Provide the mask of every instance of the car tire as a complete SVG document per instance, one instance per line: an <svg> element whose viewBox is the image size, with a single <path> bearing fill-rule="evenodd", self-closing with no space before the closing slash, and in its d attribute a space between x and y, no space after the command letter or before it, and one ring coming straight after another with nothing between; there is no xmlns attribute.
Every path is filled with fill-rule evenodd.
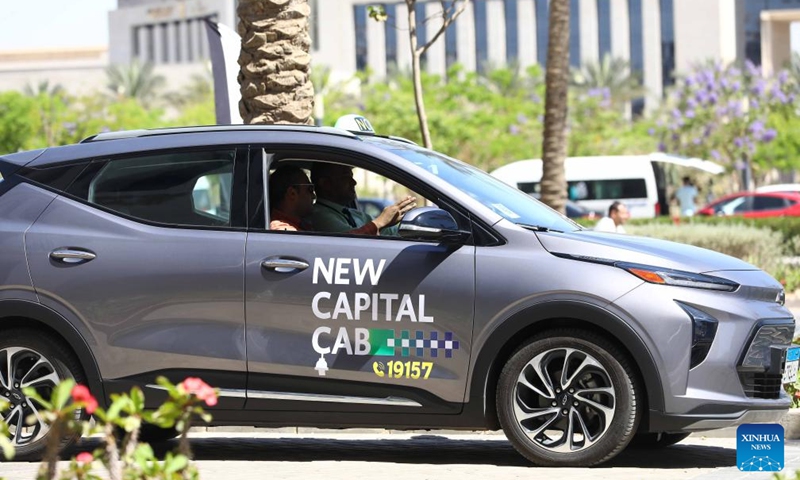
<svg viewBox="0 0 800 480"><path fill-rule="evenodd" d="M661 432L659 433L639 433L635 435L629 444L627 448L646 449L657 449L667 447L678 443L688 437L691 433L687 432L667 433Z"/></svg>
<svg viewBox="0 0 800 480"><path fill-rule="evenodd" d="M152 444L164 442L176 438L179 434L176 428L162 428L152 424L142 423L139 434L139 441Z"/></svg>
<svg viewBox="0 0 800 480"><path fill-rule="evenodd" d="M496 396L498 415L503 430L515 449L537 466L592 466L608 460L623 450L634 435L639 419L636 376L630 362L620 349L605 338L593 333L576 329L562 329L548 332L534 337L514 352L505 365L498 380ZM562 376L566 364L566 379Z"/></svg>
<svg viewBox="0 0 800 480"><path fill-rule="evenodd" d="M26 418L42 408L38 403L27 398L21 391L25 384L35 387L42 398L49 399L53 389L57 384L67 379L72 379L81 384L85 384L85 377L81 364L71 349L56 337L38 330L17 328L3 331L0 335L0 396L12 402L12 407L2 414L2 418L8 423L12 433L12 442L15 446L15 460L28 460L41 458L49 439L48 429L42 420L30 425L26 423ZM79 439L80 433L64 436L61 445L62 450ZM75 411L76 419L86 418L86 414L82 408ZM12 380L28 380L24 383Z"/></svg>

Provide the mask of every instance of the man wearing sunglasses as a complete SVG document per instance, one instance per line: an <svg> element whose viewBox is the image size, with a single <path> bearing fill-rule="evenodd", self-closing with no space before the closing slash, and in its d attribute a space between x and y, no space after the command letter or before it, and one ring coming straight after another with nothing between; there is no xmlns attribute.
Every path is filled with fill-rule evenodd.
<svg viewBox="0 0 800 480"><path fill-rule="evenodd" d="M276 169L270 176L269 182L270 216L270 230L279 230L296 231L315 230L309 218L312 214L316 197L315 188L304 171L298 167L292 166L283 166ZM345 233L367 235L378 235L380 229L398 223L403 214L415 205L413 197L409 197L410 201L404 201L404 209L397 204L387 207L377 218L345 231Z"/></svg>
<svg viewBox="0 0 800 480"><path fill-rule="evenodd" d="M405 213L416 207L416 197L408 196L396 203L385 208L378 217L373 219L370 215L356 208L356 188L357 183L353 176L352 167L340 164L318 162L312 167L311 178L314 184L318 198L313 208L311 216L315 229L326 232L344 232L353 233L353 229L361 229L375 224L377 231L372 234L397 235L395 229L383 230L399 223Z"/></svg>

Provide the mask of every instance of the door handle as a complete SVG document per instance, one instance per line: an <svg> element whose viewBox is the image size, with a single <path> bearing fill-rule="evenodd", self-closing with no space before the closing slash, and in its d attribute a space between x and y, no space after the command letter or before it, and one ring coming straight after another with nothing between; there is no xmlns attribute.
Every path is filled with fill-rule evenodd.
<svg viewBox="0 0 800 480"><path fill-rule="evenodd" d="M76 264L88 262L96 258L96 254L89 251L67 248L59 248L50 253L50 258L61 263L70 264Z"/></svg>
<svg viewBox="0 0 800 480"><path fill-rule="evenodd" d="M302 259L286 258L278 256L274 256L265 259L261 264L262 268L273 270L279 273L290 273L296 271L302 271L309 267L308 263Z"/></svg>

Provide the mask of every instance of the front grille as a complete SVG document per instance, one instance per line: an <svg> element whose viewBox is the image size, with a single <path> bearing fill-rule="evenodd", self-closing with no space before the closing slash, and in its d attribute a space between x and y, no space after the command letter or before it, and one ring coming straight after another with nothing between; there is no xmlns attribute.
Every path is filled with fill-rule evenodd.
<svg viewBox="0 0 800 480"><path fill-rule="evenodd" d="M753 336L737 368L740 380L745 394L749 397L767 399L776 399L780 397L782 390L783 361L785 354L786 347L790 345L794 329L794 323L786 323L762 325Z"/></svg>
<svg viewBox="0 0 800 480"><path fill-rule="evenodd" d="M745 393L748 397L766 399L775 399L779 398L782 386L781 382L782 378L781 374L760 373L750 372L740 372L739 376Z"/></svg>

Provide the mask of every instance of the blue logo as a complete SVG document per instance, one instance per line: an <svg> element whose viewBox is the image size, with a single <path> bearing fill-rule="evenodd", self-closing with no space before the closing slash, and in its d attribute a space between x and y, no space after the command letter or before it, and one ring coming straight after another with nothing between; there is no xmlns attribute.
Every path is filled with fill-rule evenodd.
<svg viewBox="0 0 800 480"><path fill-rule="evenodd" d="M743 424L737 428L737 465L740 471L756 471L773 472L782 470L784 466L784 428L778 424Z"/></svg>

